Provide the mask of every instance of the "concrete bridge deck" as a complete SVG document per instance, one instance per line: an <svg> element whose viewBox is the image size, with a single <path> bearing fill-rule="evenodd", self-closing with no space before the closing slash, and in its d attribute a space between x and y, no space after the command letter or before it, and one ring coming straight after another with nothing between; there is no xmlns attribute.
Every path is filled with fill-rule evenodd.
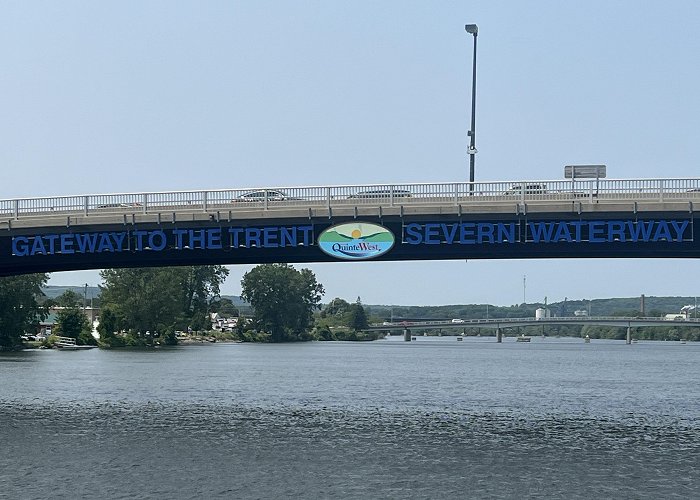
<svg viewBox="0 0 700 500"><path fill-rule="evenodd" d="M682 179L599 180L595 181L504 181L474 184L464 183L404 184L270 188L178 192L104 194L0 200L0 229L126 224L192 222L281 219L305 219L342 217L427 216L435 215L466 216L472 215L571 214L670 212L692 213L700 200L700 179Z"/></svg>
<svg viewBox="0 0 700 500"><path fill-rule="evenodd" d="M700 258L700 240L694 239L694 224L700 217L693 209L700 200L700 178L578 181L531 181L476 183L390 184L354 186L326 186L153 193L107 194L0 200L0 276L69 270L180 265L334 262L353 260L411 260L564 258Z"/></svg>

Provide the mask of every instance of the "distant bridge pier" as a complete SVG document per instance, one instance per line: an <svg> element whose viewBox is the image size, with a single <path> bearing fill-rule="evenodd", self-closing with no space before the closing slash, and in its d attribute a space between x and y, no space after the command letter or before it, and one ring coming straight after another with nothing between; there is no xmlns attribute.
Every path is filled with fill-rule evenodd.
<svg viewBox="0 0 700 500"><path fill-rule="evenodd" d="M411 333L410 329L406 328L405 327L403 332L404 334L404 341L410 342L411 340Z"/></svg>
<svg viewBox="0 0 700 500"><path fill-rule="evenodd" d="M502 341L502 333L500 327L497 327L496 330L496 339L497 343L501 343Z"/></svg>
<svg viewBox="0 0 700 500"><path fill-rule="evenodd" d="M631 326L629 326L627 327L626 336L626 344L631 344L632 342L631 330Z"/></svg>

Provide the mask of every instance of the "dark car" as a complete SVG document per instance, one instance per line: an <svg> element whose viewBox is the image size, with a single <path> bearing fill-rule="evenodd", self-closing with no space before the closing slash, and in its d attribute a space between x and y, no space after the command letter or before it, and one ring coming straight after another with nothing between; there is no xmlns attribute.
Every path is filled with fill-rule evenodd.
<svg viewBox="0 0 700 500"><path fill-rule="evenodd" d="M406 198L412 196L410 191L401 189L396 189L392 190L388 189L384 189L382 190L372 190L362 191L355 194L349 196L348 199L366 199L389 198Z"/></svg>

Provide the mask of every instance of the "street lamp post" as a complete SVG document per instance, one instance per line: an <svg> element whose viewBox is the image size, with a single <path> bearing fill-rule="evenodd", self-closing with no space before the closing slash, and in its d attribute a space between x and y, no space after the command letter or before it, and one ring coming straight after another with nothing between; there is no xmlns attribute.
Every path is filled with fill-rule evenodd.
<svg viewBox="0 0 700 500"><path fill-rule="evenodd" d="M472 84L471 107L471 125L468 134L470 139L469 143L468 152L470 160L470 164L469 179L470 185L469 190L472 195L474 190L475 170L475 155L477 151L475 145L475 128L476 84L476 64L478 28L476 24L467 24L465 27L466 32L473 35L473 49L472 72Z"/></svg>

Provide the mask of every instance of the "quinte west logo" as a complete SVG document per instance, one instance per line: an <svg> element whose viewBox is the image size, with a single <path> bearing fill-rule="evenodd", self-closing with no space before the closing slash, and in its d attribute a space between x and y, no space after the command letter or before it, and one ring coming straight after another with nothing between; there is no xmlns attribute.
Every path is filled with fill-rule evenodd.
<svg viewBox="0 0 700 500"><path fill-rule="evenodd" d="M370 223L343 223L328 228L319 235L318 242L320 249L325 253L333 257L349 260L362 260L374 258L386 253L393 247L395 240L394 235L385 227Z"/></svg>

